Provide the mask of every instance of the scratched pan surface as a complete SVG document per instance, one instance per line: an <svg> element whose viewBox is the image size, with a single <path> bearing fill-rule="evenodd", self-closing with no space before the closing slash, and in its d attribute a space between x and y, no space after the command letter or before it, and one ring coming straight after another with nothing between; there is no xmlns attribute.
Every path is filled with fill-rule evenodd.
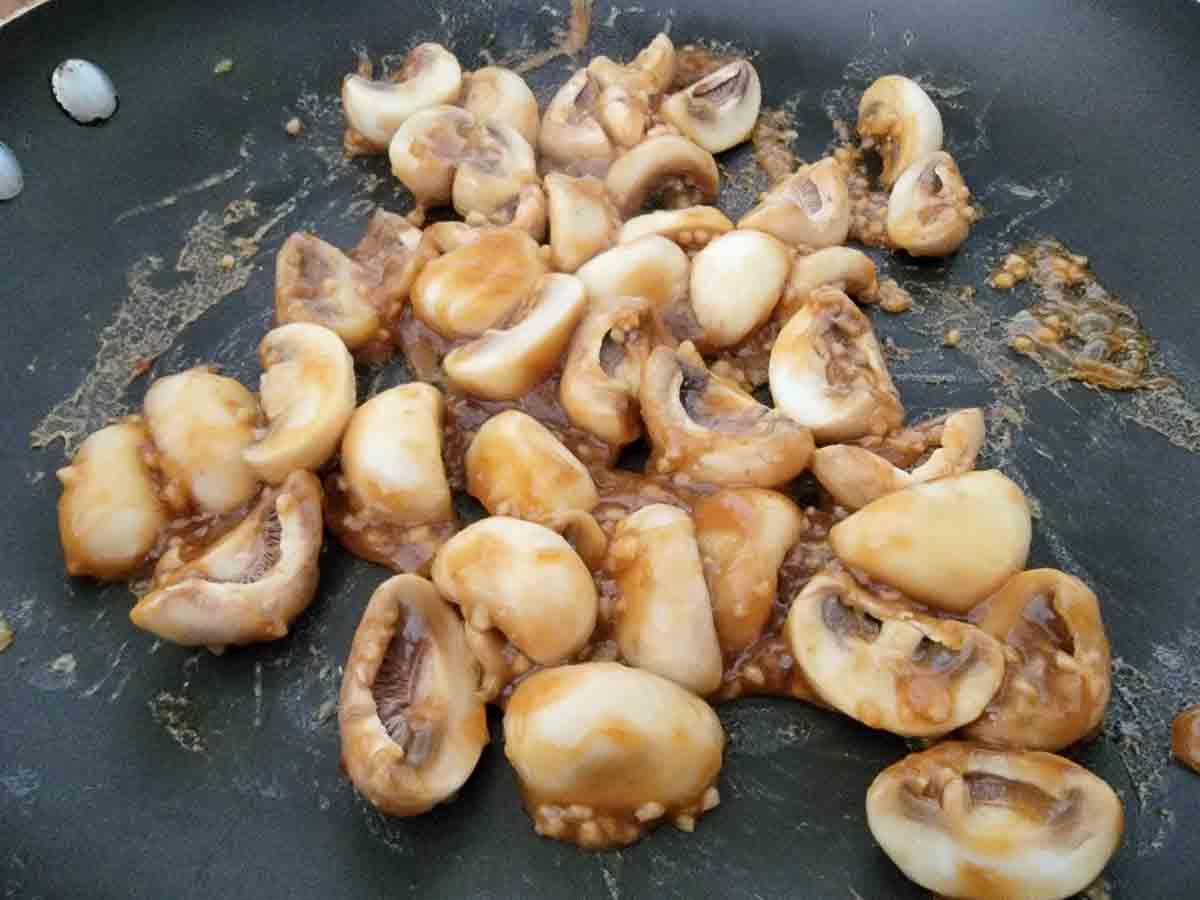
<svg viewBox="0 0 1200 900"><path fill-rule="evenodd" d="M0 353L6 402L2 440L0 608L17 637L0 659L0 887L8 897L466 896L919 898L869 839L862 800L873 775L907 750L902 742L800 703L754 699L721 709L731 740L720 786L724 803L689 836L667 828L624 852L595 855L534 837L499 745L491 747L456 802L415 820L384 820L356 798L339 773L336 724L329 716L348 642L369 593L387 574L327 548L319 597L286 641L216 657L159 644L127 624L128 594L64 577L53 518L62 443L31 451L31 432L63 431L74 439L139 401L146 379L127 381L139 357L155 358L154 375L213 359L250 384L258 375L251 351L268 326L274 252L288 232L307 227L340 244L353 243L373 203L404 208L381 163L339 160L336 88L359 47L378 55L439 38L475 67L482 46L497 58L548 45L561 17L538 5L212 0L208 2L52 3L0 31L0 135L23 160L28 185L18 201L0 206ZM1184 400L1153 420L1168 436L1130 420L1151 415L1133 401L1068 385L1050 390L1029 366L987 343L989 320L1011 314L1027 299L982 288L988 265L1012 242L1049 232L1091 257L1102 280L1139 310L1169 370L1193 393L1200 359L1195 148L1200 107L1200 8L1192 3L915 2L878 9L855 0L640 5L633 11L597 4L592 51L628 55L667 24L678 41L705 36L755 53L768 105L793 104L801 156L815 157L831 140L830 115L849 110L866 82L887 70L919 75L940 100L952 149L989 214L954 261L891 270L918 293L921 309L878 324L911 357L892 363L913 414L969 403L1006 405L1013 421L995 431L992 454L1041 504L1033 562L1060 566L1088 578L1102 598L1119 669L1106 733L1076 754L1124 795L1127 839L1105 877L1114 897L1193 897L1200 872L1200 781L1167 761L1167 723L1178 705L1200 700L1200 561L1196 497L1198 418ZM78 128L53 105L46 80L56 62L79 55L105 66L122 94L119 114L102 128ZM947 308L937 285L978 285L976 305L959 309L966 351L937 347ZM541 93L564 78L570 63L561 59L531 76ZM256 240L258 252L220 268L238 237ZM364 389L404 378L399 365L364 375ZM289 140L282 125L293 114L306 120L305 136ZM219 78L212 67L225 57L235 65Z"/></svg>

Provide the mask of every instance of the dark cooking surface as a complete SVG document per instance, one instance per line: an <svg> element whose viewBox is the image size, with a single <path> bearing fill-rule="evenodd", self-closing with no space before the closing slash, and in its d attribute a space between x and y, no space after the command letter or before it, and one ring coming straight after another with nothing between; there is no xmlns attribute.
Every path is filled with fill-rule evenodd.
<svg viewBox="0 0 1200 900"><path fill-rule="evenodd" d="M383 162L337 166L332 117L294 143L282 131L302 92L316 92L325 112L358 43L376 54L404 50L418 39L445 39L469 68L484 37L498 58L527 38L544 47L555 18L498 2L466 14L454 3L360 3L269 0L97 3L68 0L43 7L0 31L0 134L25 166L25 194L0 208L0 350L7 403L2 441L0 610L16 629L16 643L0 657L0 887L6 896L64 898L435 896L921 898L874 846L865 827L863 795L873 775L905 752L904 742L796 702L753 700L721 708L731 741L720 785L723 803L688 836L667 827L622 853L590 854L534 836L499 745L491 747L457 802L418 819L386 821L357 799L338 771L336 722L328 715L349 640L369 593L388 573L327 549L319 597L287 640L216 657L156 643L127 623L128 591L69 581L62 572L54 515L61 450L30 451L29 432L92 368L99 333L129 294L127 274L148 256L166 260L148 282L171 302L192 302L174 287L203 277L173 270L189 228L242 196L258 202L259 216L227 227L223 239L254 232L280 203L289 214L264 234L248 283L183 331L153 370L160 375L214 357L249 384L258 376L251 350L268 326L274 251L288 232L307 226L339 245L354 243L367 215L365 200L401 203L386 179L371 193L362 171L385 172ZM953 263L895 269L902 281L979 285L978 303L1010 315L1022 298L982 289L983 275L1005 242L1047 231L1090 257L1102 281L1136 308L1189 392L1200 393L1195 143L1200 115L1200 8L1191 2L912 2L873 11L858 1L702 3L627 15L598 30L591 48L628 55L669 20L677 42L704 35L755 50L768 106L797 97L801 156L816 157L831 138L825 105L853 100L873 76L897 69L938 85L949 145L990 213ZM1200 873L1200 779L1167 762L1169 715L1200 696L1200 560L1195 492L1200 458L1126 419L1131 402L1073 386L1024 393L1026 417L1003 464L1041 503L1033 563L1059 565L1088 579L1099 593L1119 664L1107 734L1074 755L1115 785L1127 802L1127 839L1106 875L1115 898L1194 897ZM931 309L894 318L874 315L881 333L919 352L893 367L911 413L995 399L971 354L939 350L937 338L916 333ZM46 79L57 61L77 54L103 65L121 92L121 111L103 128L78 128L52 104ZM537 85L563 80L568 66L561 59L532 78ZM117 219L127 210L172 195L179 200ZM211 69L226 56L235 68L220 78ZM610 5L597 3L596 22L609 19Z"/></svg>

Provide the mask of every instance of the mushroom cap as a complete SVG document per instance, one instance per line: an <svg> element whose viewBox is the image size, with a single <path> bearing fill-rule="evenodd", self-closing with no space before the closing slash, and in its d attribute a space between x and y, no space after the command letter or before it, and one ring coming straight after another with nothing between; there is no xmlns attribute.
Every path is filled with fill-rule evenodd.
<svg viewBox="0 0 1200 900"><path fill-rule="evenodd" d="M945 734L977 718L1000 687L1006 665L1001 643L970 624L918 614L897 599L875 597L846 572L830 569L810 580L793 601L784 628L788 645L812 687L826 703L866 725L906 736L930 737Z"/></svg>
<svg viewBox="0 0 1200 900"><path fill-rule="evenodd" d="M879 182L889 188L906 168L918 159L941 148L943 136L942 120L935 104L917 83L901 75L888 75L878 79L864 92L859 105L857 129L860 136L878 149L883 166Z"/></svg>
<svg viewBox="0 0 1200 900"><path fill-rule="evenodd" d="M596 115L595 108L602 88L587 69L579 69L560 87L543 114L539 136L539 146L543 159L554 168L571 174L604 176L615 154L613 144Z"/></svg>
<svg viewBox="0 0 1200 900"><path fill-rule="evenodd" d="M650 301L655 309L664 309L681 300L687 294L690 265L687 255L672 241L656 235L650 235L626 244L621 244L594 257L581 267L576 274L584 283L591 301L621 297L643 297Z"/></svg>
<svg viewBox="0 0 1200 900"><path fill-rule="evenodd" d="M976 214L970 203L970 193L954 160L948 153L937 151L916 160L901 173L890 193L886 226L889 243L915 256L944 256L954 252L966 238Z"/></svg>
<svg viewBox="0 0 1200 900"><path fill-rule="evenodd" d="M537 169L534 151L518 130L506 123L494 119L475 123L468 131L466 144L458 158L452 189L452 199L455 210L464 218L476 213L497 224L507 224L515 214L522 189L537 183Z"/></svg>
<svg viewBox="0 0 1200 900"><path fill-rule="evenodd" d="M218 653L226 647L276 639L287 635L289 624L309 605L315 593L318 575L317 560L323 538L322 493L318 479L308 471L292 471L280 487L266 487L255 507L239 525L205 550L198 558L181 565L169 550L156 569L154 590L139 600L129 614L134 625L183 646L206 646Z"/></svg>
<svg viewBox="0 0 1200 900"><path fill-rule="evenodd" d="M658 235L674 241L685 249L702 247L715 237L725 234L733 230L733 224L719 209L709 206L692 206L683 209L659 210L630 218L621 228L617 243L625 244L650 235Z"/></svg>
<svg viewBox="0 0 1200 900"><path fill-rule="evenodd" d="M392 80L374 81L357 74L346 75L342 87L342 104L349 127L359 135L362 142L376 150L384 150L398 129L417 112L439 105L454 103L458 98L462 85L462 72L457 58L438 43L422 43L409 52L403 67Z"/></svg>
<svg viewBox="0 0 1200 900"><path fill-rule="evenodd" d="M412 194L417 204L422 207L442 206L450 202L458 166L467 149L471 131L475 124L474 116L459 107L440 105L421 110L410 117L397 130L388 144L388 155L392 173Z"/></svg>
<svg viewBox="0 0 1200 900"><path fill-rule="evenodd" d="M339 336L350 350L357 350L377 335L381 325L379 311L371 301L369 274L339 249L307 232L296 232L289 236L276 256L275 307L277 323L312 322L329 328Z"/></svg>
<svg viewBox="0 0 1200 900"><path fill-rule="evenodd" d="M719 349L735 345L768 320L782 294L791 265L791 254L786 246L766 233L746 230L730 232L711 241L693 257L690 278L690 299L693 313L702 330L699 342L705 349Z"/></svg>
<svg viewBox="0 0 1200 900"><path fill-rule="evenodd" d="M790 246L815 249L842 244L848 236L850 223L850 202L844 169L832 158L825 158L816 163L802 166L793 174L772 188L758 205L745 214L738 223L738 228L764 231Z"/></svg>
<svg viewBox="0 0 1200 900"><path fill-rule="evenodd" d="M915 485L879 498L832 527L829 541L839 560L920 601L954 613L964 613L999 588L1025 565L1031 538L1031 516L1028 502L1020 488L997 470L969 472Z"/></svg>
<svg viewBox="0 0 1200 900"><path fill-rule="evenodd" d="M301 469L315 470L324 464L334 453L355 407L356 389L353 360L339 337L331 330L313 323L290 323L275 328L264 337L259 348L260 359L265 371L260 380L260 400L268 425L265 435L244 450L243 458L261 479L279 485L291 472Z"/></svg>
<svg viewBox="0 0 1200 900"><path fill-rule="evenodd" d="M555 172L546 175L544 183L547 200L552 265L558 271L572 273L597 254L613 246L618 224L617 212L609 199L603 181L593 176L576 177Z"/></svg>
<svg viewBox="0 0 1200 900"><path fill-rule="evenodd" d="M338 708L342 764L358 791L374 806L387 815L415 816L453 798L473 771L488 740L485 707L476 694L479 667L465 641L462 622L429 581L414 575L398 575L384 582L372 595L354 636L344 673Z"/></svg>
<svg viewBox="0 0 1200 900"><path fill-rule="evenodd" d="M539 115L537 100L522 76L510 69L498 66L487 66L471 73L465 77L463 94L461 102L464 109L481 121L492 119L503 122L516 129L531 147L538 147Z"/></svg>
<svg viewBox="0 0 1200 900"><path fill-rule="evenodd" d="M786 321L801 308L811 295L822 288L835 288L863 303L875 303L878 288L875 263L859 249L840 246L823 247L810 254L799 256L794 260L784 294L775 312L777 318Z"/></svg>
<svg viewBox="0 0 1200 900"><path fill-rule="evenodd" d="M720 153L748 139L756 123L761 106L761 86L755 67L746 60L736 60L702 78L684 90L672 95L663 102L659 114L688 138L711 153Z"/></svg>
<svg viewBox="0 0 1200 900"><path fill-rule="evenodd" d="M945 742L921 753L912 754L880 773L866 793L867 822L878 844L909 879L938 894L961 897L1002 897L1008 900L1059 900L1076 894L1093 882L1116 850L1124 827L1122 801L1104 781L1072 762L1048 753L989 750L969 743Z"/></svg>
<svg viewBox="0 0 1200 900"><path fill-rule="evenodd" d="M646 139L618 157L609 170L606 179L607 189L618 209L626 216L632 216L640 210L648 198L669 179L683 180L693 186L706 202L716 198L719 188L719 170L712 154L685 138L676 135L664 134Z"/></svg>

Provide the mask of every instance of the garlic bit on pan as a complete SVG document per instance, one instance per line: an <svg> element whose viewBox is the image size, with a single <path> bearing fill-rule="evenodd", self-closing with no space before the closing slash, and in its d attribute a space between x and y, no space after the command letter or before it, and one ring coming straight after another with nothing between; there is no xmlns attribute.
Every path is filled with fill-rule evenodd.
<svg viewBox="0 0 1200 900"><path fill-rule="evenodd" d="M505 753L517 773L524 802L538 834L593 849L629 845L664 821L684 831L694 831L698 818L719 804L716 782L721 766L726 734L710 705L672 682L653 673L608 662L592 662L540 671L521 682L511 697L504 716Z"/></svg>
<svg viewBox="0 0 1200 900"><path fill-rule="evenodd" d="M80 124L89 125L98 124L112 117L118 107L118 95L110 78L100 67L90 61L79 59L68 59L57 66L51 75L51 84L54 97L62 109L74 120Z"/></svg>
<svg viewBox="0 0 1200 900"><path fill-rule="evenodd" d="M969 743L946 742L924 752L912 754L880 773L866 793L867 824L880 847L908 878L937 894L969 900L1061 900L1086 889L1098 876L1119 845L1124 823L1122 801L1104 781L1067 759L1047 753L993 750Z"/></svg>

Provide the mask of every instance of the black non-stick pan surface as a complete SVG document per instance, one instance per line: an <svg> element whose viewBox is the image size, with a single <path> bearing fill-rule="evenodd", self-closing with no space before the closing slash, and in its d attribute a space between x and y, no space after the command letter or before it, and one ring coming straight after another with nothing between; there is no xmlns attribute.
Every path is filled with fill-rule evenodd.
<svg viewBox="0 0 1200 900"><path fill-rule="evenodd" d="M871 778L910 749L900 740L796 701L747 699L720 708L730 739L720 785L723 802L690 836L666 827L624 851L593 854L534 836L497 738L455 802L414 820L384 819L357 797L339 770L334 701L351 636L371 590L389 574L327 546L318 598L285 640L215 656L160 643L128 624L129 591L67 578L60 557L54 509L63 442L31 450L31 433L65 432L72 441L138 403L149 378L211 360L252 386L259 375L253 349L270 324L274 252L288 233L305 227L344 247L355 242L373 205L407 209L382 160L343 162L336 92L357 51L398 55L420 40L444 41L468 67L550 46L564 4L259 0L59 1L0 29L0 137L20 155L28 183L22 196L0 206L0 362L3 372L0 605L16 640L0 657L0 891L21 898L346 897L657 897L922 898L928 894L904 880L869 838L863 798ZM640 2L626 6L597 2L590 52L628 56L664 28L680 43L702 37L754 55L768 104L795 110L798 154L811 160L829 147L832 115L849 114L872 78L893 70L920 77L942 109L950 147L987 214L959 255L945 264L887 260L888 270L915 291L919 308L898 317L874 314L911 416L979 402L994 413L990 459L1022 483L1039 506L1033 561L1083 576L1099 593L1117 661L1114 698L1103 735L1070 754L1109 781L1125 798L1125 842L1104 876L1114 898L1200 897L1200 778L1169 762L1168 722L1179 706L1200 700L1200 516L1197 511L1200 337L1196 142L1200 120L1200 6L1191 2L793 2ZM990 292L985 274L1010 245L1045 233L1088 255L1101 281L1136 308L1158 344L1157 363L1183 390L1154 400L1051 383L992 338L1030 294ZM47 77L64 57L87 57L107 69L120 92L120 112L103 127L78 127L54 105ZM530 75L542 101L573 65L561 58ZM362 392L404 379L401 363L362 374ZM939 346L950 324L965 334L959 350ZM306 132L292 140L282 126L295 114ZM750 194L729 190L725 201L744 208ZM955 301L961 286L977 287L974 302Z"/></svg>

